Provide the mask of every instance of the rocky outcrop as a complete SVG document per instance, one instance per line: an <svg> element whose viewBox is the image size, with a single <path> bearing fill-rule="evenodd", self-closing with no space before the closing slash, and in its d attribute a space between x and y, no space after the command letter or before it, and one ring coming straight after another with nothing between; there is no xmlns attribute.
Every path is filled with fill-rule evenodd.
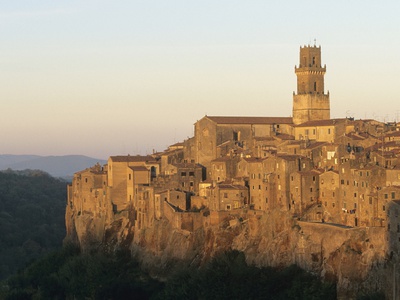
<svg viewBox="0 0 400 300"><path fill-rule="evenodd" d="M228 217L217 225L208 225L191 232L175 228L166 218L154 221L152 226L138 231L133 226L132 218L127 211L114 216L113 221L97 220L88 214L69 216L67 211L68 238L79 243L82 248L101 247L109 251L121 247L128 247L134 256L139 257L143 268L158 277L164 277L177 268L189 265L199 266L219 252L231 249L243 251L249 264L260 266L270 266L281 267L296 264L326 280L337 282L338 295L339 299L355 299L357 294L373 292L380 289L387 291L389 300L393 292L393 276L400 276L393 269L397 258L388 256L384 227L354 228L327 223L300 221L283 212L257 213L251 210L246 211L242 210L233 211Z"/></svg>

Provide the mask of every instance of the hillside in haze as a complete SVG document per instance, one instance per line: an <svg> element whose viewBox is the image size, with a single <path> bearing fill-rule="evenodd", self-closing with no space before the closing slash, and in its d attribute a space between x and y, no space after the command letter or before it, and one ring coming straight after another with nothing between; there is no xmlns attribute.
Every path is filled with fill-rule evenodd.
<svg viewBox="0 0 400 300"><path fill-rule="evenodd" d="M85 169L98 163L102 165L107 161L80 155L52 156L23 155L0 155L0 170L12 169L13 170L26 170L24 169L40 170L44 171L55 177L69 178L76 172Z"/></svg>

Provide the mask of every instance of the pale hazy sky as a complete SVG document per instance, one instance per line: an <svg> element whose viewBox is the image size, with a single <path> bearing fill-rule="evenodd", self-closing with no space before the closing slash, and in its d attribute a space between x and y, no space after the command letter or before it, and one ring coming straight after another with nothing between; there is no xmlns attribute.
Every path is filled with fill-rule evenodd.
<svg viewBox="0 0 400 300"><path fill-rule="evenodd" d="M172 0L114 1L71 0L67 1L21 0L0 2L0 154L27 154L50 155L82 154L99 158L120 154L147 154L154 149L161 151L169 145L193 135L193 123L205 115L290 116L292 112L292 94L296 89L294 66L298 64L300 46L315 43L322 46L322 63L326 64L325 89L330 91L331 117L373 118L384 121L400 120L399 88L400 84L400 1L353 1L349 0L321 1L298 1Z"/></svg>

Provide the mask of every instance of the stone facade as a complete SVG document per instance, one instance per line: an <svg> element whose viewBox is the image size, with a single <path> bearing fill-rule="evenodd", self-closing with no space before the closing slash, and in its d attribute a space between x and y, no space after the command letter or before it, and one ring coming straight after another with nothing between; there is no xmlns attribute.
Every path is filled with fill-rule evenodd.
<svg viewBox="0 0 400 300"><path fill-rule="evenodd" d="M300 48L300 58L299 67L295 67L295 72L297 76L297 94L293 94L293 124L300 124L308 121L321 120L326 120L330 119L330 105L329 94L324 94L324 77L326 70L326 66L322 67L321 60L321 47L312 46L305 46Z"/></svg>
<svg viewBox="0 0 400 300"><path fill-rule="evenodd" d="M282 242L290 240L289 236L296 236L283 252L290 257L290 249L294 250L293 259L275 257L275 261L297 263L313 271L323 272L316 267L326 263L325 256L310 258L308 254L326 255L315 250L326 242L310 243L312 233L318 236L319 232L339 232L345 244L336 245L334 240L328 243L333 262L338 254L335 249L362 248L372 256L400 255L399 213L400 209L400 126L371 120L330 119L329 94L324 94L324 76L326 68L321 66L321 48L308 46L300 49L300 65L295 70L297 77L297 93L293 100L293 117L227 117L205 116L194 124L194 136L183 142L172 145L165 151L146 156L111 156L105 166L98 165L75 174L72 184L68 187L67 222L67 236L76 236L82 245L89 236L100 244L107 240L109 230L119 227L117 240L133 240L135 245L141 245L146 239L156 256L162 247L167 248L158 233L163 230L160 224L169 228L167 235L178 232L186 237L201 236L214 235L208 230L212 227L246 228L245 232L235 229L240 241L231 246L245 251L251 248L244 240L250 240L247 234L252 234L251 238L260 242L259 251L274 247L276 238L282 238ZM375 241L382 237L379 253L369 247L369 237ZM348 236L361 238L355 246L347 240ZM83 224L92 230L90 234L82 228ZM266 261L274 266L274 260L270 257ZM256 255L249 250L249 256ZM248 223L240 223L245 218Z"/></svg>

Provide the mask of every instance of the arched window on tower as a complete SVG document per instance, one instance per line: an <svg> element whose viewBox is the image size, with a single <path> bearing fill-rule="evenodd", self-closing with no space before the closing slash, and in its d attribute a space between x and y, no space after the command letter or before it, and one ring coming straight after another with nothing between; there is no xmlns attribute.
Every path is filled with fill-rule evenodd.
<svg viewBox="0 0 400 300"><path fill-rule="evenodd" d="M318 83L314 82L314 92L318 91L317 90L317 84Z"/></svg>
<svg viewBox="0 0 400 300"><path fill-rule="evenodd" d="M313 57L312 60L312 65L315 65L315 57Z"/></svg>

